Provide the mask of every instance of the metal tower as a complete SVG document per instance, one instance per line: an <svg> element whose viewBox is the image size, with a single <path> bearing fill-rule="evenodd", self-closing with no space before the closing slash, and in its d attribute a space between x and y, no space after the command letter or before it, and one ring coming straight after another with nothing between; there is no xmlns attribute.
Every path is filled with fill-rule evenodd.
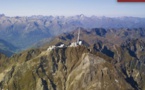
<svg viewBox="0 0 145 90"><path fill-rule="evenodd" d="M80 29L79 27L78 33L77 44L79 43L80 33Z"/></svg>

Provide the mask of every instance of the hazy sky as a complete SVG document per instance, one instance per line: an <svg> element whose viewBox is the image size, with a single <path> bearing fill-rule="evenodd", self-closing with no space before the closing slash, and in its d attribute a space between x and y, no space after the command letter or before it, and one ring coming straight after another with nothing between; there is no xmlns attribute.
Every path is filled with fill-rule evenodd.
<svg viewBox="0 0 145 90"><path fill-rule="evenodd" d="M2 13L8 16L22 16L39 15L62 15L69 16L83 14L89 16L93 15L100 16L109 16L113 17L124 16L144 17L145 17L145 3L118 3L117 0L0 0L0 11L1 15Z"/></svg>

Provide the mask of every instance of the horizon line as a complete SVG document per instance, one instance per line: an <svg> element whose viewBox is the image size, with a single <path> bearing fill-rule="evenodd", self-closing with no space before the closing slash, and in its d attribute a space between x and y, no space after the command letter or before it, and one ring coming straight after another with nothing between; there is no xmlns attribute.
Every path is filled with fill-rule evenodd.
<svg viewBox="0 0 145 90"><path fill-rule="evenodd" d="M145 17L137 16L126 15L118 16L113 16L107 15L109 16L105 15L92 15L94 14L90 15L81 14L69 15L50 15L52 14L48 15L39 14L29 15L7 15L3 13L0 13L0 16L13 17L27 17L38 16L49 17L47 16L58 17L62 16L67 17L80 16L82 15L86 17L94 17L92 16L101 17L106 17L115 18L124 17L128 17L141 18L145 18Z"/></svg>

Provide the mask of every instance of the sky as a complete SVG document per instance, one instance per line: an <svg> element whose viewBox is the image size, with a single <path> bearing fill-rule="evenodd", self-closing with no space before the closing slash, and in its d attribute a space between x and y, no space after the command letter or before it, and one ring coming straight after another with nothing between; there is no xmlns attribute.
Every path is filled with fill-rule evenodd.
<svg viewBox="0 0 145 90"><path fill-rule="evenodd" d="M66 16L70 16L83 14L87 16L93 16L91 15L100 16L117 17L124 16L141 17L145 17L145 3L120 3L116 1L118 0L0 0L0 14L4 14L7 16L24 16L39 15L50 16L48 15L58 16L62 16L60 15Z"/></svg>

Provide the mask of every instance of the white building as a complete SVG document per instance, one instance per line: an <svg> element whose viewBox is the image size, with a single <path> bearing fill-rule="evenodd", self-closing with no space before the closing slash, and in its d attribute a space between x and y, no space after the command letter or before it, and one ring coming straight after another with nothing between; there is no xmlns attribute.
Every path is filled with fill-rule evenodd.
<svg viewBox="0 0 145 90"><path fill-rule="evenodd" d="M69 47L76 47L77 45L77 43L76 42L72 42Z"/></svg>
<svg viewBox="0 0 145 90"><path fill-rule="evenodd" d="M49 51L50 51L56 48L56 46L51 46L46 50Z"/></svg>
<svg viewBox="0 0 145 90"><path fill-rule="evenodd" d="M76 42L72 42L69 47L77 47L78 45L82 45L82 41L80 41L80 29L79 27L77 40ZM58 46L51 46L46 50L49 51L50 51L56 48L62 48L66 46L63 44L62 44Z"/></svg>
<svg viewBox="0 0 145 90"><path fill-rule="evenodd" d="M80 41L79 40L78 45L82 45L82 41Z"/></svg>
<svg viewBox="0 0 145 90"><path fill-rule="evenodd" d="M64 44L60 44L62 45L58 46L58 48L61 48L65 46Z"/></svg>

